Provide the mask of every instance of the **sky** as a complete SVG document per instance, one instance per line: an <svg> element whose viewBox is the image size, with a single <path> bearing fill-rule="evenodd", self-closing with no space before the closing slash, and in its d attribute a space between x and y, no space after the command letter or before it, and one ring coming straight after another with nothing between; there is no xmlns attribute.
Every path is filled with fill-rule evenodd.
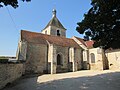
<svg viewBox="0 0 120 90"><path fill-rule="evenodd" d="M16 53L21 30L26 30L34 32L41 32L41 31L48 23L52 17L52 10L55 8L57 11L57 17L63 25L67 30L66 34L67 36L67 38L71 38L73 36L81 37L82 39L82 35L81 35L76 31L77 23L78 22L82 21L84 14L89 10L91 6L90 4L91 0L53 0L31 0L31 2L27 3L28 2L23 2L20 0L19 1L19 7L16 9L15 9L10 6L0 8L0 56L16 56Z"/></svg>

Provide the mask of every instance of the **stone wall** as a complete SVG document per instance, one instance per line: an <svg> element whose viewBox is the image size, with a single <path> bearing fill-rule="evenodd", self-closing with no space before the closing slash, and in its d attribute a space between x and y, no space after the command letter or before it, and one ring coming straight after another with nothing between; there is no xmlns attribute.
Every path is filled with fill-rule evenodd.
<svg viewBox="0 0 120 90"><path fill-rule="evenodd" d="M19 60L26 60L26 56L27 46L27 42L25 41L19 41L18 46L17 52L16 55L16 59Z"/></svg>
<svg viewBox="0 0 120 90"><path fill-rule="evenodd" d="M50 29L50 35L55 35L56 37L57 33L57 30L60 30L60 35L64 37L66 37L66 30L59 28L58 28L54 26L53 25Z"/></svg>
<svg viewBox="0 0 120 90"><path fill-rule="evenodd" d="M89 70L90 69L89 64L89 50L83 50L82 52L83 62L82 67L83 65L82 69L85 70Z"/></svg>
<svg viewBox="0 0 120 90"><path fill-rule="evenodd" d="M54 48L56 51L56 53L54 55L56 59L56 71L57 73L62 72L67 72L68 70L68 47L56 46L55 44ZM57 65L57 56L59 53L61 60L61 65Z"/></svg>
<svg viewBox="0 0 120 90"><path fill-rule="evenodd" d="M82 67L82 53L81 49L77 49L76 47L76 49L72 47L70 48L71 47L66 47L55 45L51 45L53 44L49 45L48 54L48 67L49 73L50 73L52 69L52 74L55 73L65 72L72 71L76 71L81 69ZM60 55L61 61L61 65L57 65L57 55Z"/></svg>
<svg viewBox="0 0 120 90"><path fill-rule="evenodd" d="M47 70L47 45L40 44L28 43L27 50L26 60L25 67L25 72L28 73L40 73L38 74L43 73Z"/></svg>
<svg viewBox="0 0 120 90"><path fill-rule="evenodd" d="M108 58L109 69L114 70L120 70L120 49L118 50L107 51L106 54L107 60Z"/></svg>
<svg viewBox="0 0 120 90"><path fill-rule="evenodd" d="M0 64L0 89L4 87L6 86L4 85L6 85L13 82L14 81L20 77L21 77L24 72L23 65L24 64Z"/></svg>
<svg viewBox="0 0 120 90"><path fill-rule="evenodd" d="M62 61L62 68L68 70L68 47L56 46L56 55L57 55L60 54L63 60ZM58 56L56 56L56 57L57 57Z"/></svg>
<svg viewBox="0 0 120 90"><path fill-rule="evenodd" d="M94 49L89 49L89 57L88 55L89 59L89 64L90 70L104 70L108 69L113 70L120 70L120 49L114 50L108 50L104 52L101 48L92 48ZM94 55L95 62L92 62L93 56L92 58L91 54L95 54Z"/></svg>
<svg viewBox="0 0 120 90"><path fill-rule="evenodd" d="M94 49L89 49L89 64L90 70L103 70L103 53L102 49L98 48L92 48Z"/></svg>
<svg viewBox="0 0 120 90"><path fill-rule="evenodd" d="M41 31L41 33L50 35L50 30L51 26L50 26L45 29Z"/></svg>
<svg viewBox="0 0 120 90"><path fill-rule="evenodd" d="M82 67L83 62L82 55L82 49L75 49L75 59L77 66L77 71L82 69L83 65Z"/></svg>
<svg viewBox="0 0 120 90"><path fill-rule="evenodd" d="M54 26L50 26L48 27L40 33L51 35L57 36L57 30L60 30L60 34L62 37L66 37L66 30L59 28L58 28Z"/></svg>

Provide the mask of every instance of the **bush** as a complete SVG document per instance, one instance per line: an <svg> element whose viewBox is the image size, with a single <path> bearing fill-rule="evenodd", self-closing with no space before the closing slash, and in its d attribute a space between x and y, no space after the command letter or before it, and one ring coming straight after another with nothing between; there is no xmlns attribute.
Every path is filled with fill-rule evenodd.
<svg viewBox="0 0 120 90"><path fill-rule="evenodd" d="M2 58L0 58L0 63L8 63L8 59Z"/></svg>

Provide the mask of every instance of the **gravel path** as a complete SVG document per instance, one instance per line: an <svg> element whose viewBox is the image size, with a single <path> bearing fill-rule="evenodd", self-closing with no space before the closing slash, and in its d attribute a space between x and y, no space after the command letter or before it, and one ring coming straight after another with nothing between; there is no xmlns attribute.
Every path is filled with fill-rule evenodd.
<svg viewBox="0 0 120 90"><path fill-rule="evenodd" d="M109 70L105 71L82 71L66 73L50 75L51 74L44 75L37 77L21 79L10 86L4 89L5 90L120 90L120 71L112 71Z"/></svg>

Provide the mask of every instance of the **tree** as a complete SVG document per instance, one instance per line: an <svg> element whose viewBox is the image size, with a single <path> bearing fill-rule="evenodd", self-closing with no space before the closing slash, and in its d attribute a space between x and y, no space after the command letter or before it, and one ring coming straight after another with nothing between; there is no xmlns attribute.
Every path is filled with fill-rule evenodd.
<svg viewBox="0 0 120 90"><path fill-rule="evenodd" d="M10 5L14 8L17 8L18 6L18 0L0 0L0 7L3 7L5 4L5 6ZM24 1L28 2L32 0L21 0L21 1L25 2Z"/></svg>
<svg viewBox="0 0 120 90"><path fill-rule="evenodd" d="M78 27L75 29L81 34L85 34L85 36L87 36L91 38L91 40L94 40L94 47L100 47L100 46L104 48L105 49L111 48L115 49L120 48L120 0L92 0L91 3L92 6L87 13L88 14L84 14L84 19L80 22L76 23L78 24Z"/></svg>

